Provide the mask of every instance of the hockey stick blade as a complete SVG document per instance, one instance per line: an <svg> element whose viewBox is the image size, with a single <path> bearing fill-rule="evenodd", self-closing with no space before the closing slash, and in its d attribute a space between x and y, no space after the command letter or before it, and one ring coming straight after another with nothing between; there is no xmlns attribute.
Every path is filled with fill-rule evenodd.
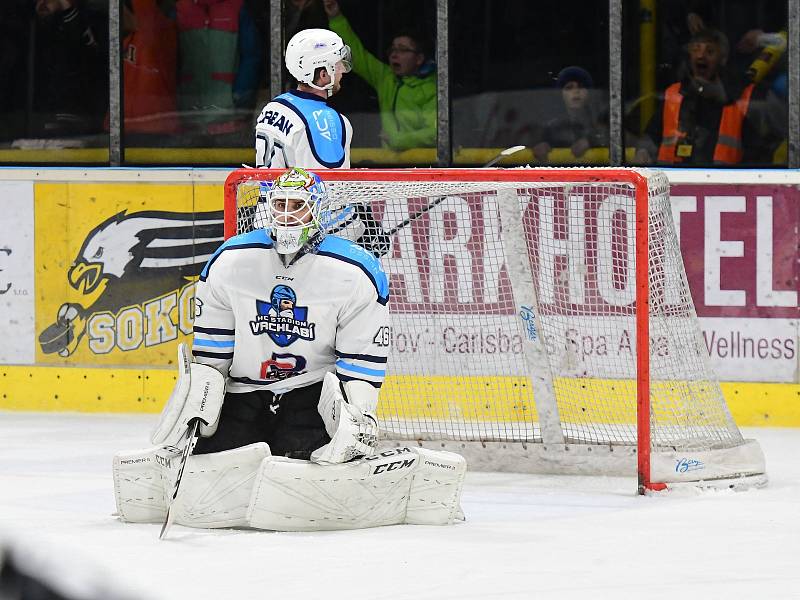
<svg viewBox="0 0 800 600"><path fill-rule="evenodd" d="M198 439L199 428L201 421L198 417L191 421L186 437L187 441L180 459L180 464L171 495L167 500L167 514L159 535L160 540L165 539L166 535L174 520L174 513L172 509L173 504L178 495L181 481L186 463L193 451Z"/></svg>
<svg viewBox="0 0 800 600"><path fill-rule="evenodd" d="M517 145L504 149L493 158L485 164L484 164L482 168L487 168L492 166L500 160L505 157L516 153L526 148L526 146L522 145Z"/></svg>

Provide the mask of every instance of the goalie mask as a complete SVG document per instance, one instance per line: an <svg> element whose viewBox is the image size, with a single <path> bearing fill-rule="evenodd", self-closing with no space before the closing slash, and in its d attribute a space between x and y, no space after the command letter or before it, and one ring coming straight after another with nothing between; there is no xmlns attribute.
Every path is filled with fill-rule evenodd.
<svg viewBox="0 0 800 600"><path fill-rule="evenodd" d="M285 56L285 63L288 70L297 81L308 85L316 89L326 91L330 97L336 82L336 65L341 61L344 73L351 71L351 58L350 49L336 33L323 29L307 29L299 32L292 37L287 46ZM314 83L315 73L318 68L324 68L330 77L331 82L322 88Z"/></svg>
<svg viewBox="0 0 800 600"><path fill-rule="evenodd" d="M262 188L262 197L267 205L265 228L270 229L278 254L294 254L311 241L319 242L323 233L322 218L327 214L329 201L325 184L318 175L300 168L292 168Z"/></svg>

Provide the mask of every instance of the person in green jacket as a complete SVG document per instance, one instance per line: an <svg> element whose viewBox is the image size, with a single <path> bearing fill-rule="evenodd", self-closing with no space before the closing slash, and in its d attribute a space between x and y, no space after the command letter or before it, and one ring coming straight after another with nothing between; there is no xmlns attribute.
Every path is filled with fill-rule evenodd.
<svg viewBox="0 0 800 600"><path fill-rule="evenodd" d="M323 0L324 8L328 16L330 29L336 33L351 47L353 71L377 91L382 129L381 137L385 146L396 151L422 147L432 147L436 146L437 122L437 82L434 62L426 60L421 41L412 35L404 34L395 37L390 48L388 65L367 51L340 10L337 0Z"/></svg>

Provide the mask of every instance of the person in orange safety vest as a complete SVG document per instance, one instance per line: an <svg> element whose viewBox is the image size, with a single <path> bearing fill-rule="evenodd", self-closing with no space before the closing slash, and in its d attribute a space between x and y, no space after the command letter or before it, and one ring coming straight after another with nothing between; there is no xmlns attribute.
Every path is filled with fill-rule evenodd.
<svg viewBox="0 0 800 600"><path fill-rule="evenodd" d="M661 106L647 127L646 134L637 146L636 163L652 163L655 156L658 164L667 166L702 165L734 166L743 163L751 165L770 163L773 151L781 141L765 109L766 103L754 84L736 80L724 70L728 54L728 41L721 32L709 29L700 31L693 35L688 45L688 75L666 88Z"/></svg>

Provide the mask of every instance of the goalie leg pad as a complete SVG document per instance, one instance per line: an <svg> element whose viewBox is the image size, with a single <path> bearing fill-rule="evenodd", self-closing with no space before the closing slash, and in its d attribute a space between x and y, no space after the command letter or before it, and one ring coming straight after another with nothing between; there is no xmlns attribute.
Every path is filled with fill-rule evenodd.
<svg viewBox="0 0 800 600"><path fill-rule="evenodd" d="M325 465L276 457L264 460L258 473L247 515L250 527L281 531L309 531L354 529L406 523L451 524L459 511L459 500L466 464L463 458L452 453L428 451L421 453L420 449L396 448L368 458L343 464ZM421 465L423 459L431 464Z"/></svg>
<svg viewBox="0 0 800 600"><path fill-rule="evenodd" d="M260 442L254 444L222 452L190 456L185 467L179 493L172 506L175 513L175 523L191 527L206 528L234 527L247 525L246 516L256 474L262 461L271 454L267 443ZM169 464L162 465L165 481L173 481L178 461L173 459Z"/></svg>
<svg viewBox="0 0 800 600"><path fill-rule="evenodd" d="M440 525L451 524L456 520L463 520L463 513L460 507L460 499L467 467L465 458L456 453L419 448L414 449L419 455L419 464L414 472L405 522L411 524Z"/></svg>
<svg viewBox="0 0 800 600"><path fill-rule="evenodd" d="M112 468L113 474L115 499L118 514L123 521L141 523L163 522L166 516L166 506L160 461L169 461L167 453L156 448L120 453L114 456Z"/></svg>

